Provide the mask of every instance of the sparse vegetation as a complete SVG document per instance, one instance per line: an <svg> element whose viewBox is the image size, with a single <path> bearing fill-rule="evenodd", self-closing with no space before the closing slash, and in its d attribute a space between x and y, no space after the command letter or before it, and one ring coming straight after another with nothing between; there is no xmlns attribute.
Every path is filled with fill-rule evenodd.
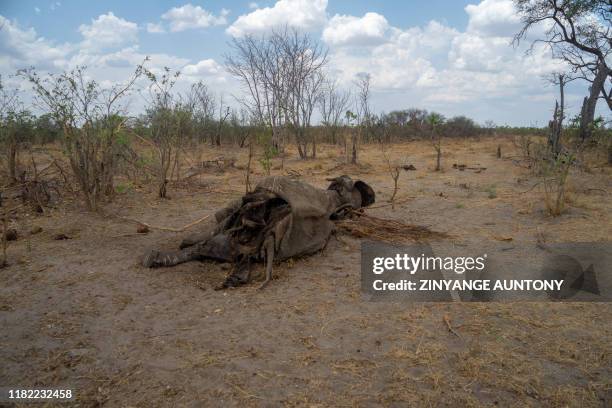
<svg viewBox="0 0 612 408"><path fill-rule="evenodd" d="M479 124L465 116L401 106L387 114L378 110L371 92L377 92L380 78L362 71L340 82L327 64L327 50L314 35L287 28L269 34L235 36L225 67L246 88L247 97L212 92L214 86L169 68L152 67L146 60L120 85L98 83L85 66L50 76L32 69L20 73L34 89L38 100L30 107L0 80L0 208L2 232L0 266L0 313L9 325L20 326L3 334L3 364L15 384L70 385L79 391L77 403L83 406L255 405L320 406L465 406L492 405L597 406L608 401L610 374L609 305L554 303L452 303L411 307L395 302L369 302L359 294L359 249L362 239L426 246L431 239L444 240L440 250L474 252L492 249L499 262L542 255L546 236L560 242L603 242L609 239L612 124L603 118L589 118L591 106L611 92L596 87L607 62L588 60L583 72L592 85L582 114L568 119L563 86L572 73L556 74L560 99L543 102L553 116L548 127L516 127ZM276 183L284 175L288 191L301 180L320 190L321 202L337 192L328 183L343 174L369 183L377 201L367 209L337 201L358 202L373 194L351 181L350 195L330 199L333 215L320 216L322 205L308 199L296 200L303 215L335 222L316 249L327 248L305 259L293 258L276 263L273 289L256 294L252 285L228 292L215 291L223 277L239 270L208 262L169 273L142 270L137 256L167 235L167 246L177 247L182 233L208 237L221 208L236 202L253 213L225 226L224 234L239 238L266 235L260 219L281 219L293 204L262 190L260 181ZM263 249L270 268L278 245L287 245L278 222L264 243L245 239L242 262L248 265ZM555 27L552 47L568 40ZM297 231L308 245L310 237L315 227ZM215 239L194 241L225 245L221 233ZM557 2L539 1L516 1L546 7ZM171 371L146 361L151 358L164 362ZM353 217L336 222L340 209ZM578 10L600 2L576 2ZM590 40L580 30L575 41ZM585 15L571 9L573 19Z"/></svg>

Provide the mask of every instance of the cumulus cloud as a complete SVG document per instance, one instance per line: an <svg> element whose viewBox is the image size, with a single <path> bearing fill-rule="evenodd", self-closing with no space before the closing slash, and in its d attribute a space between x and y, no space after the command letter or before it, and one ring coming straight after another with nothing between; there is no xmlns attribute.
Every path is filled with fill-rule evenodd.
<svg viewBox="0 0 612 408"><path fill-rule="evenodd" d="M138 26L137 24L116 16L111 11L106 14L103 14L92 20L91 24L83 24L78 28L84 39L81 46L85 49L98 50L108 48L114 48L129 43L137 42Z"/></svg>
<svg viewBox="0 0 612 408"><path fill-rule="evenodd" d="M482 105L483 101L507 101L532 95L542 88L541 76L562 69L561 61L551 58L550 50L543 46L536 46L531 54L525 55L525 47L517 48L511 46L512 35L519 29L520 24L510 0L484 0L478 4L465 7L469 20L465 32L436 21L431 21L424 26L403 28L390 26L384 16L369 12L362 16L333 16L323 31L322 38L330 47L329 66L341 82L350 88L355 77L364 71L370 73L372 78L372 92L380 98L384 94L383 106L387 105L394 95L404 104L446 109L468 103L484 115L492 104Z"/></svg>
<svg viewBox="0 0 612 408"><path fill-rule="evenodd" d="M156 73L161 73L165 66L184 72L179 79L184 85L202 79L211 83L213 88L217 83L228 87L226 74L222 66L213 59L205 59L195 63L188 59L163 53L144 53L139 50L133 24L108 13L93 20L90 25L83 25L79 28L85 39L77 43L59 45L38 35L33 28L24 28L0 15L0 74L6 78L14 74L16 70L33 66L40 72L59 72L83 65L88 67L87 74L104 86L111 86L116 83L124 81L133 73L135 68L148 57L147 68ZM107 33L111 26L126 35L126 39L120 41ZM97 33L100 37L101 44L91 44ZM117 45L130 41L133 43L122 47ZM112 44L116 49L107 49Z"/></svg>
<svg viewBox="0 0 612 408"><path fill-rule="evenodd" d="M222 9L220 15L215 15L199 6L195 6L191 4L186 4L180 7L175 7L169 10L161 16L163 20L169 21L170 31L175 32L185 31L189 29L206 28L212 26L227 24L227 16L230 12L226 9Z"/></svg>
<svg viewBox="0 0 612 408"><path fill-rule="evenodd" d="M467 31L477 33L482 35L503 36L513 36L520 28L520 18L515 9L512 0L484 0L476 5L470 4L464 8L469 17L469 21Z"/></svg>
<svg viewBox="0 0 612 408"><path fill-rule="evenodd" d="M379 44L385 41L385 36L389 28L389 25L385 17L377 13L372 12L368 12L362 18L344 15L336 15L332 17L323 31L323 40L327 43L334 46L353 45L358 45L358 46Z"/></svg>
<svg viewBox="0 0 612 408"><path fill-rule="evenodd" d="M5 72L27 67L32 65L52 68L61 66L64 62L64 59L72 48L68 44L61 45L57 45L43 37L39 37L33 28L22 28L16 21L11 21L0 15L0 66Z"/></svg>
<svg viewBox="0 0 612 408"><path fill-rule="evenodd" d="M166 31L163 26L162 24L156 23L148 23L147 22L146 27L147 32L152 33L165 33Z"/></svg>
<svg viewBox="0 0 612 408"><path fill-rule="evenodd" d="M226 80L225 75L225 71L223 67L213 59L205 59L193 64L186 65L182 68L181 72L186 79L192 81L204 80L214 78L216 82L220 81L223 82Z"/></svg>
<svg viewBox="0 0 612 408"><path fill-rule="evenodd" d="M247 14L239 16L235 22L227 28L226 32L232 36L239 37L249 34L261 33L275 27L286 26L307 31L323 26L327 18L326 10L327 6L327 0L279 0L271 7L259 8Z"/></svg>

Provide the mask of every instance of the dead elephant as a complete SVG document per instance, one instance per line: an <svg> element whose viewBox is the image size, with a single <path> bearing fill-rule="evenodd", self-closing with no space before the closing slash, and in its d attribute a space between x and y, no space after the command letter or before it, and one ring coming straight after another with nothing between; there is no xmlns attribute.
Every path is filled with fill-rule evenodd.
<svg viewBox="0 0 612 408"><path fill-rule="evenodd" d="M233 263L233 268L221 288L237 286L251 281L250 263L266 261L265 286L271 279L273 262L315 253L325 247L334 227L333 220L342 218L352 210L371 205L375 200L375 194L371 187L362 181L354 181L347 175L328 180L332 182L326 190L313 187L309 184L286 177L269 177L262 180L254 190L215 214L216 222L205 231L183 240L179 251L164 252L151 250L144 258L143 263L145 267L173 266L187 261L210 259Z"/></svg>

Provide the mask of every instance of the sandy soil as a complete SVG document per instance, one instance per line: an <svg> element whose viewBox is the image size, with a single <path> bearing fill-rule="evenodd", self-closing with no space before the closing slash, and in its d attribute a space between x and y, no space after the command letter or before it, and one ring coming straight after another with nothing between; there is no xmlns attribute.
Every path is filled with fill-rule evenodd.
<svg viewBox="0 0 612 408"><path fill-rule="evenodd" d="M190 263L167 269L148 270L140 266L141 255L149 248L174 249L185 234L154 230L148 234L135 234L135 224L107 215L116 214L160 226L179 227L214 211L243 192L243 170L233 169L222 172L212 170L170 188L171 200L157 200L153 184L135 184L104 209L106 215L85 213L77 203L68 200L38 216L24 214L14 222L22 237L9 246L10 267L0 270L0 385L27 387L66 387L75 390L78 406L494 406L612 406L612 304L517 303L513 304L429 304L369 302L360 294L360 241L349 236L334 237L319 255L276 265L274 281L262 292L257 283L226 291L214 291L228 269L219 263ZM572 174L569 207L565 214L554 219L546 215L538 187L527 191L537 181L511 158L518 153L509 139L444 141L444 172L433 172L433 148L420 141L390 147L391 160L413 163L417 171L401 172L397 206L370 210L373 215L426 226L451 234L451 239L432 243L435 249L488 248L493 252L503 243L505 257L528 257L537 253L537 236L550 242L607 241L612 234L609 166ZM379 147L365 146L359 166L338 165L339 148L324 145L318 159L300 163L292 154L282 163L276 158L274 174L297 170L303 179L323 188L326 178L346 173L374 185L379 203L385 203L393 188ZM238 149L220 151L207 147L203 156L235 155L239 167L246 162L245 152ZM486 167L481 173L452 169L453 162ZM502 144L503 160L494 157L498 142ZM42 226L42 233L27 236L33 226ZM256 178L263 176L260 164L255 163ZM459 336L447 330L445 316ZM53 240L61 232L72 239Z"/></svg>

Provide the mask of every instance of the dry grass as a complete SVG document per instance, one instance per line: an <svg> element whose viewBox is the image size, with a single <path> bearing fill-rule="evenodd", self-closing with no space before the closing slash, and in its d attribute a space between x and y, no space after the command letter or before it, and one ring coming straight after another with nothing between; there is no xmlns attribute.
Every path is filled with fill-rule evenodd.
<svg viewBox="0 0 612 408"><path fill-rule="evenodd" d="M430 230L427 226L412 225L406 224L400 221L375 217L362 212L354 212L354 217L338 221L336 225L340 231L358 238L365 238L392 243L415 242L427 240L449 238L448 234Z"/></svg>

